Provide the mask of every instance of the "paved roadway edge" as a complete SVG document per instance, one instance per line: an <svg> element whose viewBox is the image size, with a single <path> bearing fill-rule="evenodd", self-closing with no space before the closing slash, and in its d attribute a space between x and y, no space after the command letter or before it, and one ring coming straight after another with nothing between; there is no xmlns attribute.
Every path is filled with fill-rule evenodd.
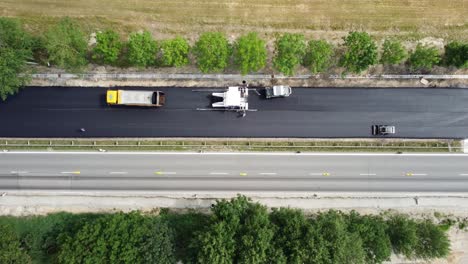
<svg viewBox="0 0 468 264"><path fill-rule="evenodd" d="M208 210L218 199L228 199L236 196L239 192L204 192L190 193L168 192L148 193L96 192L92 193L74 192L56 192L52 193L44 191L12 191L0 192L0 215L14 215L19 216L44 214L64 211L74 213L132 211L136 210L153 212L157 208ZM389 210L412 214L417 213L424 213L432 215L435 211L453 216L458 215L464 217L468 216L468 193L450 194L439 193L423 194L384 194L380 193L372 194L350 193L341 194L325 193L305 193L301 195L294 193L241 192L254 201L271 208L284 207L297 208L305 210L322 210L333 209L346 211L355 210L365 213L381 213Z"/></svg>
<svg viewBox="0 0 468 264"><path fill-rule="evenodd" d="M468 192L415 192L411 193L405 192L324 192L316 191L312 192L294 191L284 191L280 192L276 191L125 191L119 190L97 191L76 191L50 190L46 189L42 190L4 190L0 189L0 197L13 196L35 196L39 197L43 196L50 197L72 196L95 197L105 197L128 198L132 197L153 198L186 199L226 199L234 197L241 194L251 197L266 198L286 198L313 199L317 200L331 198L335 199L366 198L382 199L403 198L421 199L422 198L441 198L439 197L468 199ZM465 205L468 207L468 203Z"/></svg>

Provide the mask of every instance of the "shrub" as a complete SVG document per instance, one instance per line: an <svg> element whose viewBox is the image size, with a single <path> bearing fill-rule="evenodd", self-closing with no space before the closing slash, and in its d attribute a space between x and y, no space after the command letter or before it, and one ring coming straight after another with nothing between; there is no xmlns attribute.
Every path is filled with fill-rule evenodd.
<svg viewBox="0 0 468 264"><path fill-rule="evenodd" d="M123 45L118 33L112 30L107 30L103 32L98 32L96 35L96 45L93 50L93 59L100 63L111 64L115 64L119 58L120 53Z"/></svg>
<svg viewBox="0 0 468 264"><path fill-rule="evenodd" d="M234 52L234 59L236 64L240 69L242 74L244 75L250 72L255 72L265 67L267 55L266 45L265 41L259 38L256 32L251 32L246 35L239 37L235 45Z"/></svg>
<svg viewBox="0 0 468 264"><path fill-rule="evenodd" d="M408 258L412 258L414 256L416 247L418 242L417 229L417 224L414 220L410 219L406 216L396 215L391 217L388 221L388 227L387 232L392 244L393 251L397 254L401 254Z"/></svg>
<svg viewBox="0 0 468 264"><path fill-rule="evenodd" d="M308 44L306 52L304 59L304 66L309 67L312 73L315 74L325 71L329 65L333 54L333 46L329 43L323 40L311 40Z"/></svg>
<svg viewBox="0 0 468 264"><path fill-rule="evenodd" d="M468 43L455 42L451 42L445 46L445 54L444 58L447 65L451 65L455 66L459 68L468 68Z"/></svg>
<svg viewBox="0 0 468 264"><path fill-rule="evenodd" d="M440 62L441 59L438 50L434 47L428 46L424 46L420 44L418 44L416 48L410 55L408 62L410 66L411 70L429 70L433 68L433 66Z"/></svg>
<svg viewBox="0 0 468 264"><path fill-rule="evenodd" d="M176 38L168 40L163 41L161 48L161 64L164 66L171 66L180 67L185 65L189 63L188 55L190 48L189 44L187 40L181 37L176 37Z"/></svg>
<svg viewBox="0 0 468 264"><path fill-rule="evenodd" d="M0 241L0 263L9 264L23 264L32 263L30 258L25 251L21 248L21 244L12 227L8 225L0 224L0 232L1 236Z"/></svg>
<svg viewBox="0 0 468 264"><path fill-rule="evenodd" d="M347 36L343 38L345 42L344 45L346 49L341 61L341 65L345 67L349 71L356 73L359 73L369 68L369 66L374 65L377 61L377 47L375 43L369 34L365 32L350 32Z"/></svg>
<svg viewBox="0 0 468 264"><path fill-rule="evenodd" d="M45 35L45 47L49 56L49 61L54 64L60 67L71 70L76 70L81 68L87 64L86 56L87 50L87 43L84 34L76 24L70 18L64 18L59 23L48 30Z"/></svg>
<svg viewBox="0 0 468 264"><path fill-rule="evenodd" d="M230 56L232 52L231 48L224 34L217 32L208 32L202 34L196 43L193 50L195 55L197 59L197 64L200 70L205 73L212 72L220 72L224 70L228 65Z"/></svg>
<svg viewBox="0 0 468 264"><path fill-rule="evenodd" d="M407 54L401 43L401 42L394 40L386 39L383 44L382 50L381 61L382 64L389 64L393 65L401 63L405 58L406 58Z"/></svg>
<svg viewBox="0 0 468 264"><path fill-rule="evenodd" d="M20 59L24 60L32 58L32 53L33 39L22 27L20 23L16 20L8 18L0 17L0 48L7 48L14 49Z"/></svg>
<svg viewBox="0 0 468 264"><path fill-rule="evenodd" d="M94 221L86 223L79 231L74 234L65 236L59 258L59 263L159 263L163 264L168 263L175 263L172 232L168 227L166 223L142 215L136 212L133 212L128 214L120 213L103 216Z"/></svg>
<svg viewBox="0 0 468 264"><path fill-rule="evenodd" d="M417 226L417 233L418 241L416 245L415 252L416 257L425 259L440 258L445 257L449 254L450 250L450 242L448 238L446 233L438 226L429 220L421 221Z"/></svg>
<svg viewBox="0 0 468 264"><path fill-rule="evenodd" d="M286 75L293 75L297 66L303 61L303 56L305 55L306 47L304 36L301 34L297 34L285 33L280 37L276 39L275 46L275 56L273 60L274 65L276 69Z"/></svg>
<svg viewBox="0 0 468 264"><path fill-rule="evenodd" d="M158 47L157 43L152 37L150 32L146 31L142 33L132 33L129 38L127 46L128 57L128 61L131 65L141 67L145 67L150 66L155 64L155 60Z"/></svg>

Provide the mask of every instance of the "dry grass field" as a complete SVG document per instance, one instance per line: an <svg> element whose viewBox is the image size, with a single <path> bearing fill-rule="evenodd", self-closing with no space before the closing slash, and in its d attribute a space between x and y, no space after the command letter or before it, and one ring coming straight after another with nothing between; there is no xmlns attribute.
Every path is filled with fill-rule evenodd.
<svg viewBox="0 0 468 264"><path fill-rule="evenodd" d="M214 30L223 31L233 36L248 31L258 31L268 36L277 32L302 32L309 35L331 39L339 39L346 31L360 29L370 31L378 38L388 35L396 35L408 40L430 36L447 39L468 40L468 0L78 0L0 0L0 15L5 16L20 17L31 31L39 31L54 23L62 16L68 16L79 19L85 30L110 27L117 29L124 35L133 30L148 28L158 39L179 34L194 37L201 32Z"/></svg>

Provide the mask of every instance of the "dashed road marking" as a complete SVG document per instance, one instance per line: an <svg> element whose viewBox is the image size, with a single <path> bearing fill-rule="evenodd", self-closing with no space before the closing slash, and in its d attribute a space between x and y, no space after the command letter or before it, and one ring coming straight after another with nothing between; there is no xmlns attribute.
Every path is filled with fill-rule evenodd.
<svg viewBox="0 0 468 264"><path fill-rule="evenodd" d="M360 176L376 176L376 174L374 173L361 173Z"/></svg>
<svg viewBox="0 0 468 264"><path fill-rule="evenodd" d="M128 174L128 172L121 172L118 171L114 172L109 172L109 174Z"/></svg>
<svg viewBox="0 0 468 264"><path fill-rule="evenodd" d="M30 172L26 171L12 171L9 173L14 174L26 174Z"/></svg>
<svg viewBox="0 0 468 264"><path fill-rule="evenodd" d="M425 173L413 173L409 172L405 174L407 175L405 176L427 176L427 174Z"/></svg>
<svg viewBox="0 0 468 264"><path fill-rule="evenodd" d="M160 175L173 175L178 173L174 172L170 172L159 171L155 172L155 174Z"/></svg>
<svg viewBox="0 0 468 264"><path fill-rule="evenodd" d="M275 175L278 173L268 172L265 172L261 173L258 174L262 175Z"/></svg>
<svg viewBox="0 0 468 264"><path fill-rule="evenodd" d="M208 174L213 175L226 175L229 173L223 172L211 172Z"/></svg>
<svg viewBox="0 0 468 264"><path fill-rule="evenodd" d="M309 173L309 175L314 176L330 176L330 173L328 172L322 172L320 173Z"/></svg>
<svg viewBox="0 0 468 264"><path fill-rule="evenodd" d="M65 171L60 173L64 174L79 174L82 172L78 171Z"/></svg>
<svg viewBox="0 0 468 264"><path fill-rule="evenodd" d="M461 173L463 174L458 174L461 176L468 176L468 173Z"/></svg>
<svg viewBox="0 0 468 264"><path fill-rule="evenodd" d="M243 172L242 173L241 171L240 176L247 176L247 173Z"/></svg>

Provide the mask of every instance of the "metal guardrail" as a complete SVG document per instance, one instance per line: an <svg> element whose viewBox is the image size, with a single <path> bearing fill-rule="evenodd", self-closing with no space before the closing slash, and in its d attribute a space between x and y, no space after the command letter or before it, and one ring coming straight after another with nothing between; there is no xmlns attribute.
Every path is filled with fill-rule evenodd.
<svg viewBox="0 0 468 264"><path fill-rule="evenodd" d="M38 79L100 79L104 80L109 79L125 80L132 79L144 80L153 79L213 79L217 80L221 79L246 80L279 79L308 79L315 78L338 79L422 79L436 79L440 80L444 79L464 79L468 80L468 75L426 75L422 74L404 75L393 75L389 74L356 76L338 75L328 75L324 77L320 75L303 75L289 76L279 75L257 74L246 75L234 74L191 74L187 73L173 74L143 73L88 73L82 74L60 73L38 73L36 74L31 74L30 77Z"/></svg>
<svg viewBox="0 0 468 264"><path fill-rule="evenodd" d="M229 147L234 148L257 149L263 148L278 149L303 149L310 148L314 149L325 148L336 149L340 148L349 149L403 149L438 150L446 150L450 152L464 149L462 147L456 146L452 146L449 144L444 145L436 142L436 146L431 146L427 144L424 146L417 146L407 145L406 143L398 144L374 144L374 143L354 145L346 144L323 145L312 143L307 145L303 144L298 144L294 142L288 142L288 145L278 145L273 142L261 142L266 144L259 144L260 142L252 142L248 141L244 144L237 144L234 142L218 142L221 144L215 144L204 142L200 144L185 144L182 140L180 144L164 144L164 141L161 141L157 144L142 144L142 141L135 141L135 144L120 144L118 140L111 144L99 144L98 141L92 141L92 144L76 144L80 142L71 140L69 144L57 144L53 141L49 141L49 144L41 143L39 144L30 142L18 144L19 143L9 143L8 140L3 140L0 147L47 147L73 147L78 148L82 147L87 148L113 148L117 147L124 148L137 148L141 147L150 148L203 148L212 148Z"/></svg>

